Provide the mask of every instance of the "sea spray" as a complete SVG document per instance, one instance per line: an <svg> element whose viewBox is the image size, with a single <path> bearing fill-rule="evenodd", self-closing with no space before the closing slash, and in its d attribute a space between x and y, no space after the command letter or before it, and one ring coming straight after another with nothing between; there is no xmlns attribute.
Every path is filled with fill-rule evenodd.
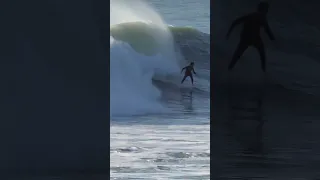
<svg viewBox="0 0 320 180"><path fill-rule="evenodd" d="M152 79L155 75L160 76L164 76L172 74L178 74L180 69L174 46L173 40L171 34L166 25L158 14L148 5L142 1L134 0L136 1L112 0L110 3L110 24L111 28L110 47L110 76L111 116L126 115L154 113L160 113L167 109L160 103L161 92L152 84ZM125 25L126 23L126 28L120 28L122 32L117 32L117 28ZM141 39L140 45L136 38ZM135 36L135 38L130 38L130 36ZM135 26L133 29L131 26Z"/></svg>

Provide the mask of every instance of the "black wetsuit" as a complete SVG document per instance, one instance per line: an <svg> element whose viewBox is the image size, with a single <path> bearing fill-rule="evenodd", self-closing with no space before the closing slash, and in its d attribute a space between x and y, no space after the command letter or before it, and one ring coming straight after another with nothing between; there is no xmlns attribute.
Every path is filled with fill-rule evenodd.
<svg viewBox="0 0 320 180"><path fill-rule="evenodd" d="M183 83L185 79L189 76L191 79L192 85L193 83L193 78L192 71L196 74L194 70L193 66L190 65L185 67L181 70L184 70L185 68L185 74L181 82L182 83Z"/></svg>

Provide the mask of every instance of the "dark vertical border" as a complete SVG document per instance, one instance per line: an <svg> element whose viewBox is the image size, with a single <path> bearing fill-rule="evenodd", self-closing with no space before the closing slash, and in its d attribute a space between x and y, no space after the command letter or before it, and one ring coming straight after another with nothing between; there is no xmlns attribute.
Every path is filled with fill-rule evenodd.
<svg viewBox="0 0 320 180"><path fill-rule="evenodd" d="M212 51L213 45L212 40L212 35L214 31L213 32L212 14L211 12L213 8L213 0L211 0L210 3L210 63L211 61L210 66L210 179L212 179L215 177L213 176L214 170L213 165L214 161L213 157L212 152L211 150L214 148L212 139L212 135L213 117L213 86L212 79L213 81L212 61L212 57L211 53L214 51Z"/></svg>
<svg viewBox="0 0 320 180"><path fill-rule="evenodd" d="M217 177L216 167L215 162L215 154L212 154L215 152L211 151L215 148L214 143L213 129L214 125L214 109L213 111L214 105L214 93L213 89L215 88L213 84L213 75L214 77L213 69L212 64L213 66L213 55L212 57L213 49L213 34L214 32L213 27L214 29L213 22L213 13L211 12L213 9L214 4L214 0L211 0L210 3L210 178L211 180L215 180Z"/></svg>
<svg viewBox="0 0 320 180"><path fill-rule="evenodd" d="M0 152L0 179L14 179L15 175L23 179L30 179L41 176L45 179L54 176L58 178L64 176L81 178L88 175L88 179L95 179L93 175L100 174L108 179L110 172L110 127L110 103L109 45L107 37L108 33L109 11L109 1L98 0L86 1L75 0L59 1L45 1L37 0L30 2L19 0L7 1L0 1L0 21L2 25L0 32L0 77L1 83L0 100L0 140L2 144ZM97 42L96 37L90 34L86 37L84 32L99 32L100 47ZM79 5L88 4L87 8ZM91 9L94 16L88 13ZM83 9L85 15L80 13ZM97 27L93 27L95 23Z"/></svg>
<svg viewBox="0 0 320 180"><path fill-rule="evenodd" d="M105 87L107 94L106 98L105 99L105 103L107 103L106 107L108 107L106 111L107 115L108 118L106 119L108 123L108 127L106 128L106 132L107 130L109 136L107 137L105 142L109 144L107 145L110 147L110 37L110 25L110 1L100 0L94 0L93 3L93 8L94 16L96 17L96 21L99 28L100 34L100 39L103 49L105 49L106 57L106 64L107 70L105 75L107 79L107 83ZM107 173L109 178L110 178L110 148L108 150L109 155L107 161L109 162L108 165Z"/></svg>

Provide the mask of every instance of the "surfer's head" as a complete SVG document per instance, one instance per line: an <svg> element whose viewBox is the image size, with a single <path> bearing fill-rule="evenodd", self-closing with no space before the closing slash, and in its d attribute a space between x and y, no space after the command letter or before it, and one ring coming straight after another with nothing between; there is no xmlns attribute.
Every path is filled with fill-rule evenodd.
<svg viewBox="0 0 320 180"><path fill-rule="evenodd" d="M194 66L194 62L192 62L191 61L190 66Z"/></svg>
<svg viewBox="0 0 320 180"><path fill-rule="evenodd" d="M267 2L260 2L258 5L257 9L259 13L266 14L268 13L269 5L269 3Z"/></svg>

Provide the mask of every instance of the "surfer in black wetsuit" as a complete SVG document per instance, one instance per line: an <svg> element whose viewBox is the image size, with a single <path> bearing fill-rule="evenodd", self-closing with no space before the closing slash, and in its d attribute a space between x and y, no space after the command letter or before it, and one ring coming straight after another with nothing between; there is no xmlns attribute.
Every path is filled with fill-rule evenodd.
<svg viewBox="0 0 320 180"><path fill-rule="evenodd" d="M240 41L234 53L230 64L229 65L228 70L231 70L235 65L238 60L249 46L251 46L255 47L258 51L260 55L262 69L265 73L266 69L266 61L265 48L261 37L260 36L260 28L263 27L271 40L275 39L272 32L271 31L266 18L267 12L268 14L269 4L266 2L261 2L258 6L257 11L244 16L237 19L233 22L227 34L227 39L235 26L240 24L243 23L243 29L240 37Z"/></svg>
<svg viewBox="0 0 320 180"><path fill-rule="evenodd" d="M196 73L194 70L194 63L192 62L191 61L190 65L186 66L187 67L182 68L181 72L182 74L183 70L185 70L185 74L181 82L181 84L183 83L185 79L189 76L191 78L192 86L193 84L193 79L192 70L195 75Z"/></svg>

